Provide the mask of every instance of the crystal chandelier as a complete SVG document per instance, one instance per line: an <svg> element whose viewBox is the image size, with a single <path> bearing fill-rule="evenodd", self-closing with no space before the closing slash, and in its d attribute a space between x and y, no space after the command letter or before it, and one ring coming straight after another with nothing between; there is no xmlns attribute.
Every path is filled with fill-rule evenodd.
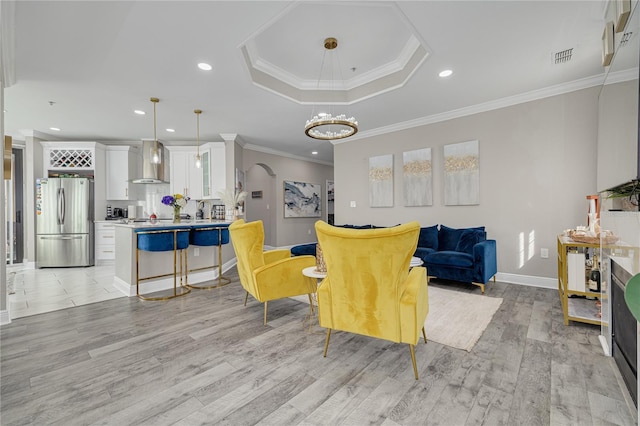
<svg viewBox="0 0 640 426"><path fill-rule="evenodd" d="M305 130L305 134L312 138L322 140L334 140L346 138L355 134L358 130L358 123L354 117L348 117L344 113L334 116L330 113L319 113L306 121ZM338 43L337 39L331 37L324 40L325 54L333 50L337 47ZM321 74L318 81L318 88L320 86ZM321 66L320 75L322 72L322 64Z"/></svg>

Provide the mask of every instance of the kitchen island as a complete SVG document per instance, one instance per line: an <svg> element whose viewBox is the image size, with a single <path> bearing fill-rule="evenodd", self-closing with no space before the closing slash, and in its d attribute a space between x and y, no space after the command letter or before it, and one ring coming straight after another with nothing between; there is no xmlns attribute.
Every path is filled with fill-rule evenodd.
<svg viewBox="0 0 640 426"><path fill-rule="evenodd" d="M158 221L154 224L149 221L137 222L122 221L114 223L115 231L115 267L114 286L126 296L136 296L136 252L137 232L144 230L186 228L205 228L213 226L228 226L230 222L211 220L185 220L180 223L174 223L166 221ZM161 276L141 283L141 293L151 293L173 288L173 265L174 260L172 251L157 252L139 251L139 268L140 277ZM206 268L218 262L217 246L190 246L186 251L188 258L188 270L198 270L188 274L188 281L191 285L216 279L218 275L218 268ZM223 265L223 270L227 270L235 264L235 257L231 244L222 245L223 249L222 258L227 260ZM183 270L182 278L184 284L185 274Z"/></svg>

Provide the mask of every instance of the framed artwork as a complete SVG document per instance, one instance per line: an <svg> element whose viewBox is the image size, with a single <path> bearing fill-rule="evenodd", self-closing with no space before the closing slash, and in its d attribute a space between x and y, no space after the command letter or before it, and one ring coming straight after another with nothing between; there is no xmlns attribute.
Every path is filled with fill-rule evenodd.
<svg viewBox="0 0 640 426"><path fill-rule="evenodd" d="M334 222L334 180L326 180L326 188L327 210L327 223L333 226Z"/></svg>
<svg viewBox="0 0 640 426"><path fill-rule="evenodd" d="M403 194L405 206L428 206L432 205L432 173L431 148L417 149L419 150L408 151L403 153Z"/></svg>
<svg viewBox="0 0 640 426"><path fill-rule="evenodd" d="M244 172L243 172L237 168L235 170L235 176L236 180L235 187L235 193L238 194L245 190L244 187ZM245 205L245 201L240 201L238 204L239 207L241 212L244 211Z"/></svg>
<svg viewBox="0 0 640 426"><path fill-rule="evenodd" d="M609 66L613 58L614 52L614 26L612 21L608 21L605 26L602 36L602 66Z"/></svg>
<svg viewBox="0 0 640 426"><path fill-rule="evenodd" d="M467 142L445 145L444 148L444 199L445 205L479 205L479 142L476 140Z"/></svg>
<svg viewBox="0 0 640 426"><path fill-rule="evenodd" d="M292 181L284 181L284 218L291 218L314 217L321 217L321 193L322 189L320 184L316 184Z"/></svg>
<svg viewBox="0 0 640 426"><path fill-rule="evenodd" d="M618 33L623 32L629 18L631 9L631 0L616 0L616 10L617 20L615 24L615 32Z"/></svg>
<svg viewBox="0 0 640 426"><path fill-rule="evenodd" d="M240 192L244 191L244 172L243 172L236 168L235 172L236 180L235 189L236 193L240 193Z"/></svg>
<svg viewBox="0 0 640 426"><path fill-rule="evenodd" d="M369 195L370 207L393 207L393 154L378 156L369 158Z"/></svg>
<svg viewBox="0 0 640 426"><path fill-rule="evenodd" d="M263 192L261 191L252 191L251 194L251 198L254 199L261 199L263 194Z"/></svg>

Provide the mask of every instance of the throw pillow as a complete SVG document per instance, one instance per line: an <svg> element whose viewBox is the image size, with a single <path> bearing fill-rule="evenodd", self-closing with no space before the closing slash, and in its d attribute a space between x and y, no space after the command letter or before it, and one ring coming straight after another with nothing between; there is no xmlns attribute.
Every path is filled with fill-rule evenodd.
<svg viewBox="0 0 640 426"><path fill-rule="evenodd" d="M474 245L482 241L483 241L483 232L478 230L472 229L467 229L462 232L459 240L456 246L455 251L462 252L473 255L473 249Z"/></svg>
<svg viewBox="0 0 640 426"><path fill-rule="evenodd" d="M438 225L434 225L429 227L424 227L420 229L418 244L418 247L426 248L430 248L437 251L438 249Z"/></svg>
<svg viewBox="0 0 640 426"><path fill-rule="evenodd" d="M477 227L456 229L457 228L450 228L444 225L440 225L438 251L455 251L458 243L463 232L467 230L472 230L481 231L484 236L485 228L484 226Z"/></svg>

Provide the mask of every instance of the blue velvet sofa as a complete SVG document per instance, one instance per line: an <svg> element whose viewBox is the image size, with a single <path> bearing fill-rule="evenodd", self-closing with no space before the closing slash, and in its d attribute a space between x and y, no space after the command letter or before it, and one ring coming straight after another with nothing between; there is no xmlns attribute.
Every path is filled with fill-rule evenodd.
<svg viewBox="0 0 640 426"><path fill-rule="evenodd" d="M428 277L471 283L480 287L483 294L485 290L485 284L496 275L497 271L496 240L487 240L485 227L462 228L458 229L448 227L444 225L436 225L428 227L421 228L417 249L414 255L422 260L427 269Z"/></svg>
<svg viewBox="0 0 640 426"><path fill-rule="evenodd" d="M428 277L471 283L481 288L483 295L485 290L485 285L489 280L494 279L497 271L496 240L487 240L484 226L458 229L448 227L444 225L435 225L428 227L421 228L417 248L414 255L422 260L427 269ZM292 255L315 255L316 243L295 246L291 248ZM362 229L377 228L372 225L357 226L351 225L341 225L344 227Z"/></svg>

